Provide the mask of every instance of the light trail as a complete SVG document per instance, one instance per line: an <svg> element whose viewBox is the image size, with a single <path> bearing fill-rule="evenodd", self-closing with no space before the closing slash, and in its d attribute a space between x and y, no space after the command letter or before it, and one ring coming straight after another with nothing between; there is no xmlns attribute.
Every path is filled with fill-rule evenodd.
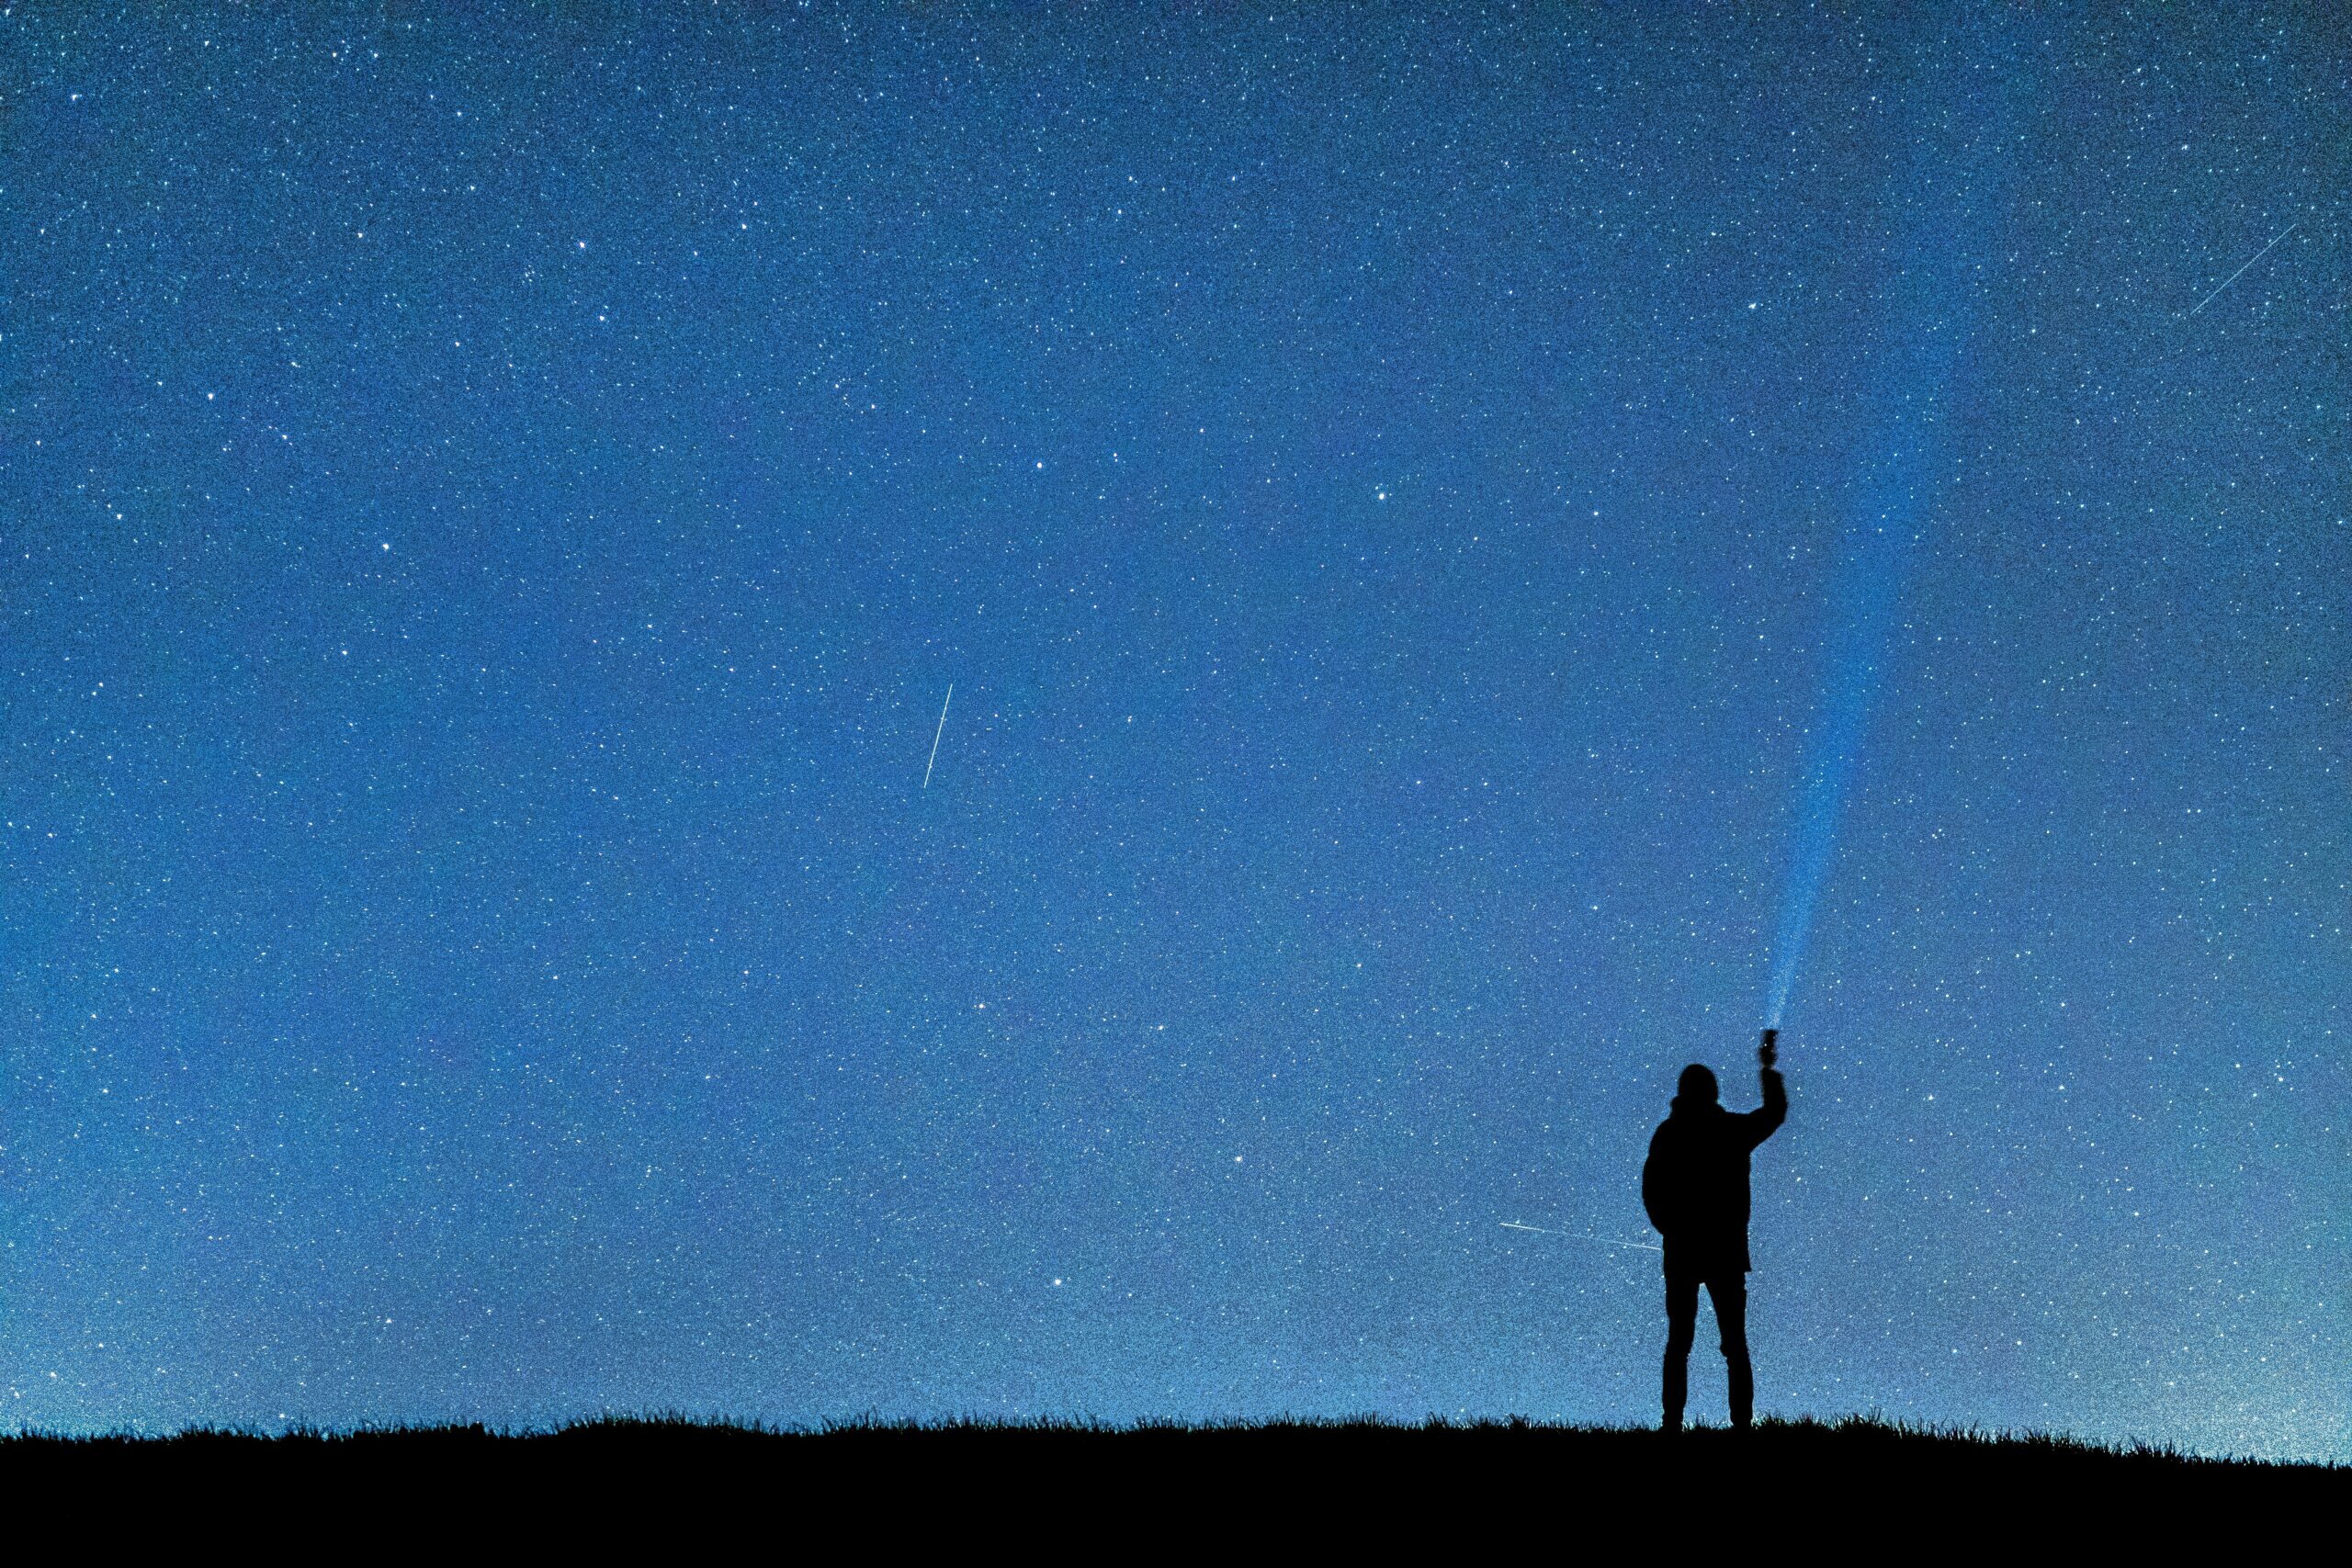
<svg viewBox="0 0 2352 1568"><path fill-rule="evenodd" d="M922 787L925 792L933 768L949 705L952 701L953 686L952 681L948 686L946 695L934 736L934 743L930 756Z"/></svg>
<svg viewBox="0 0 2352 1568"><path fill-rule="evenodd" d="M2191 319L2265 256L2300 225L2300 219L2284 229L2250 259L2234 272L2187 314L2187 319Z"/></svg>
<svg viewBox="0 0 2352 1568"><path fill-rule="evenodd" d="M1618 1247L1662 1252L1661 1247L1602 1237L1589 1233L1573 1233L1526 1224L1515 1222L1498 1222L1502 1227L1517 1230L1584 1240Z"/></svg>

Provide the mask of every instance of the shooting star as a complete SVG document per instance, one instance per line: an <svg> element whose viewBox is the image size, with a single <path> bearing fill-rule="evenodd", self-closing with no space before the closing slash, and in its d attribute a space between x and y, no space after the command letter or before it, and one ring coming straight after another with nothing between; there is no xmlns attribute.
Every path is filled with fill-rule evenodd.
<svg viewBox="0 0 2352 1568"><path fill-rule="evenodd" d="M1645 1244L1602 1237L1589 1233L1574 1233L1534 1226L1514 1222L1499 1222L1503 1228L1588 1240L1612 1247L1662 1252L1662 1247Z"/></svg>
<svg viewBox="0 0 2352 1568"><path fill-rule="evenodd" d="M953 685L951 681L948 686L945 699L943 703L942 712L934 735L934 742L927 766L922 788L927 790L929 779L935 765L936 756L949 705L952 701Z"/></svg>
<svg viewBox="0 0 2352 1568"><path fill-rule="evenodd" d="M2299 219L2283 230L2250 259L2233 273L2188 312L2186 319L2191 319L2279 243L2300 225Z"/></svg>

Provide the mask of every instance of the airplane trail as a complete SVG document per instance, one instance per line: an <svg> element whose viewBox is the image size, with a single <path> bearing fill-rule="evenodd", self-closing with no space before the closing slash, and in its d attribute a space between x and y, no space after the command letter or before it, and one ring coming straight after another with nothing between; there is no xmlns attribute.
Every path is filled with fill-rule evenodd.
<svg viewBox="0 0 2352 1568"><path fill-rule="evenodd" d="M2191 319L2228 288L2300 225L2300 219L2284 229L2250 259L2233 273L2188 313L2187 319Z"/></svg>
<svg viewBox="0 0 2352 1568"><path fill-rule="evenodd" d="M1662 1252L1663 1248L1657 1246L1610 1239L1589 1233L1573 1233L1530 1225L1515 1222L1499 1222L1502 1227L1542 1234L1564 1236L1575 1239L1584 1239L1612 1247Z"/></svg>
<svg viewBox="0 0 2352 1568"><path fill-rule="evenodd" d="M944 732L944 726L949 705L952 701L953 685L952 681L948 686L941 715L934 735L934 743L930 756L922 787L927 791L928 783L934 766L941 736Z"/></svg>

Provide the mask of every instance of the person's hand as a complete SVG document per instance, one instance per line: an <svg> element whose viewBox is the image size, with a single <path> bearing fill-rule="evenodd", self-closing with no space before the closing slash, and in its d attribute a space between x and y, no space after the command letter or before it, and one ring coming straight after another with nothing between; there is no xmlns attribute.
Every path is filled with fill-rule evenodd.
<svg viewBox="0 0 2352 1568"><path fill-rule="evenodd" d="M1762 1040L1758 1052L1758 1060L1762 1069L1769 1071L1774 1068L1777 1058L1777 1029L1768 1029L1763 1032Z"/></svg>

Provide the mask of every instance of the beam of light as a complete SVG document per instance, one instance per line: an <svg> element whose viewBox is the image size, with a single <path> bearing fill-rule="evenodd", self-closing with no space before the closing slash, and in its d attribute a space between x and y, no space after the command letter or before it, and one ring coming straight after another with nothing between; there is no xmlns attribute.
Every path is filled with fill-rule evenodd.
<svg viewBox="0 0 2352 1568"><path fill-rule="evenodd" d="M951 682L948 686L941 715L935 730L933 746L931 750L922 788L927 791L928 783L934 766L938 749L949 705L952 701L953 685Z"/></svg>
<svg viewBox="0 0 2352 1568"><path fill-rule="evenodd" d="M1903 395L1887 398L1881 427L1856 486L1846 536L1842 580L1824 668L1824 694L1808 746L1769 982L1765 1026L1778 1028L1807 948L1817 906L1884 672L1905 583L1939 483L1937 469L1944 416L1966 314L1956 310L1921 333L1893 367Z"/></svg>
<svg viewBox="0 0 2352 1568"><path fill-rule="evenodd" d="M1973 321L1979 265L1973 255L1999 188L2005 118L1995 97L1970 149L1939 154L1922 139L1909 187L1938 197L1912 204L1903 241L1884 254L1890 264L1883 284L1891 349L1873 366L1874 415L1867 423L1843 531L1843 555L1822 672L1822 698L1807 739L1798 807L1769 974L1765 1026L1779 1028L1807 950L1817 908L1886 668L1917 546L1949 469L1942 454L1956 368Z"/></svg>
<svg viewBox="0 0 2352 1568"><path fill-rule="evenodd" d="M1529 1232L1589 1241L1616 1247L1662 1252L1662 1247L1651 1245L1602 1237L1589 1233L1573 1233L1526 1224L1515 1222L1498 1222L1502 1227Z"/></svg>
<svg viewBox="0 0 2352 1568"><path fill-rule="evenodd" d="M2300 219L2283 230L2258 252L2188 312L2188 317L2191 319L2258 262L2298 227L2300 223Z"/></svg>
<svg viewBox="0 0 2352 1568"><path fill-rule="evenodd" d="M1841 634L1833 643L1822 710L1803 780L1798 827L1792 851L1773 951L1765 1027L1779 1027L1804 953L1870 716L1881 685L1891 625L1913 550L1917 515L1910 506L1895 508L1859 534L1849 563L1849 612Z"/></svg>

